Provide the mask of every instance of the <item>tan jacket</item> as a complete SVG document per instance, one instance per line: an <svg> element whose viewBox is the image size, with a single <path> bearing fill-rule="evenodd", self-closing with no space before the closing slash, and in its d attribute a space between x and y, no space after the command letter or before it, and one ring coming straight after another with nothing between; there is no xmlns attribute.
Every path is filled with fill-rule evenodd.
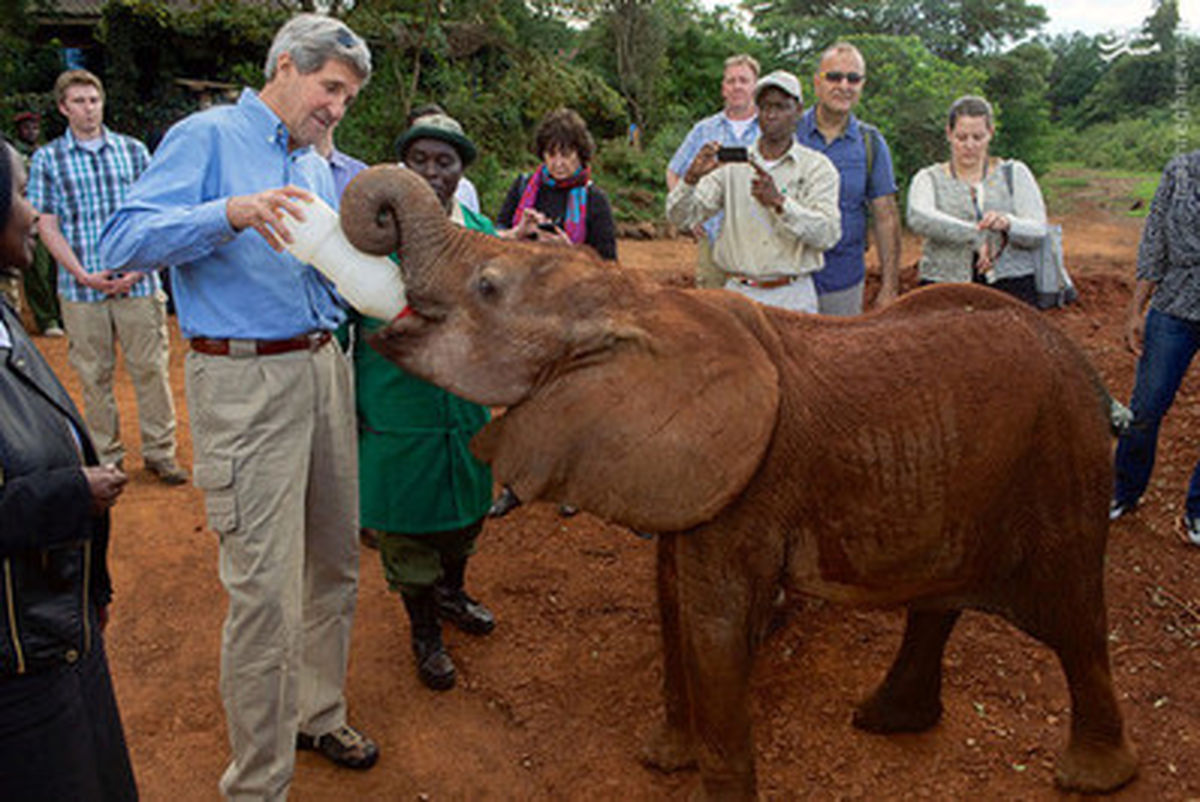
<svg viewBox="0 0 1200 802"><path fill-rule="evenodd" d="M714 246L714 261L725 272L744 276L767 277L810 274L823 268L823 252L836 244L842 234L839 207L839 174L830 160L822 154L796 143L772 166L768 167L756 144L751 150L751 159L766 169L785 198L782 214L760 204L751 194L751 183L756 171L748 164L734 163L722 165L693 185L681 180L668 196L666 213L669 220L679 228L688 228L703 222L718 211L725 211L724 222Z"/></svg>

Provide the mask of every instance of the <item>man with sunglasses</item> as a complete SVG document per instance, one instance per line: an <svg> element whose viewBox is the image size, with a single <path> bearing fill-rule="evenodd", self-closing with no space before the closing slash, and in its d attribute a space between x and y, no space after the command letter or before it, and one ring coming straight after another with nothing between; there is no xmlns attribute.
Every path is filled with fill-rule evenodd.
<svg viewBox="0 0 1200 802"><path fill-rule="evenodd" d="M895 196L897 191L889 147L877 128L857 120L852 111L859 101L866 78L865 62L860 51L852 44L839 41L824 51L813 79L817 103L803 114L796 133L800 143L826 155L837 168L841 178L839 202L843 233L838 243L824 254L825 266L815 277L821 314L854 315L862 312L869 213L881 266L881 286L874 303L877 308L897 297L900 250L900 223Z"/></svg>

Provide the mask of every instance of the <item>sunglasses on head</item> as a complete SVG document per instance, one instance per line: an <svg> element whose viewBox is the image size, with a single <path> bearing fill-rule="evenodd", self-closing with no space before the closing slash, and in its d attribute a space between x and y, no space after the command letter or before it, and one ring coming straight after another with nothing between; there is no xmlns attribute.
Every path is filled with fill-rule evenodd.
<svg viewBox="0 0 1200 802"><path fill-rule="evenodd" d="M852 85L861 83L865 79L865 75L855 72L827 71L821 73L821 77L830 82L835 83L840 83L843 79Z"/></svg>

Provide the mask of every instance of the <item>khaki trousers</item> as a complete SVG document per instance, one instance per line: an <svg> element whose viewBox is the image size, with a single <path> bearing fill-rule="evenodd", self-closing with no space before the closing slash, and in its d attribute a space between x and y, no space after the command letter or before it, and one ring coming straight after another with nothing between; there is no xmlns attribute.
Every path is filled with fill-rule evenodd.
<svg viewBox="0 0 1200 802"><path fill-rule="evenodd" d="M697 243L697 262L695 280L695 285L700 288L717 288L724 287L726 280L726 275L713 261L712 246L706 236L702 234Z"/></svg>
<svg viewBox="0 0 1200 802"><path fill-rule="evenodd" d="M197 486L204 490L208 523L220 536L219 573L230 602L223 630L220 685L233 757L220 782L221 793L229 800L285 800L293 775L297 732L321 736L346 722L344 688L356 595L358 562L357 447L352 381L347 357L330 343L319 349L271 356L213 356L190 352L186 359L187 394L195 446L194 474Z"/></svg>
<svg viewBox="0 0 1200 802"><path fill-rule="evenodd" d="M167 329L165 295L158 294L141 298L111 297L99 302L82 303L61 300L64 327L69 337L69 361L81 381L85 417L101 462L115 462L125 456L125 447L120 438L117 406L113 390L113 378L116 359L116 346L119 342L136 393L143 460L173 459L176 451L176 416L168 376L169 344Z"/></svg>

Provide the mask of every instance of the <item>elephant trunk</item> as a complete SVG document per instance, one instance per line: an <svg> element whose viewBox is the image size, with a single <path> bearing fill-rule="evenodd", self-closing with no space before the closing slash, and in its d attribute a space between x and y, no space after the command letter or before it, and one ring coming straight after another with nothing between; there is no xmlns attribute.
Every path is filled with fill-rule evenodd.
<svg viewBox="0 0 1200 802"><path fill-rule="evenodd" d="M422 284L422 277L430 275L429 267L441 260L455 239L456 232L437 196L424 179L414 172L394 165L377 165L362 172L348 185L341 199L340 212L341 224L347 239L359 250L376 255L401 254L401 271L406 285L411 289Z"/></svg>

